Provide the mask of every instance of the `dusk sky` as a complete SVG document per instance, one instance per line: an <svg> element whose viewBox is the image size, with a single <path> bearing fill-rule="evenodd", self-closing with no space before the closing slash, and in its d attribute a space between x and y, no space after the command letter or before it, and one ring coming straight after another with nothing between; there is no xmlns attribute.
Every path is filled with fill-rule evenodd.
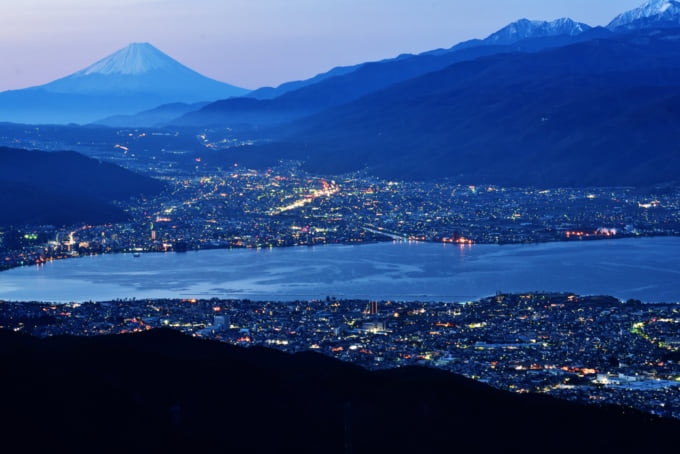
<svg viewBox="0 0 680 454"><path fill-rule="evenodd" d="M336 66L347 65L393 57L401 53L415 53L438 48L447 48L463 40L485 37L512 21L522 18L549 20L566 17L593 25L605 25L618 14L639 6L643 0L291 0L4 0L0 6L0 91L39 85L73 73L133 42L149 42L180 62L209 77L247 88L278 85L287 81L305 79Z"/></svg>

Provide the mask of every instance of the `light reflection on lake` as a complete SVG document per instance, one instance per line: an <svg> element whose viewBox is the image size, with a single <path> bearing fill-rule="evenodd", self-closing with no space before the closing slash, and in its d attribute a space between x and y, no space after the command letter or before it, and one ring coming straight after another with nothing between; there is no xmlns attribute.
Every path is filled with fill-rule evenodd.
<svg viewBox="0 0 680 454"><path fill-rule="evenodd" d="M464 246L427 243L383 243L354 246L342 245L254 250L240 249L161 254L144 254L136 258L130 254L110 255L55 261L40 267L24 267L0 273L0 299L24 301L101 301L122 298L237 298L257 300L285 301L331 297L350 299L445 301L469 301L492 295L496 292L567 291L584 295L605 294L623 299L634 298L649 302L680 302L680 238L665 237L615 240L548 243L525 245L482 245Z"/></svg>

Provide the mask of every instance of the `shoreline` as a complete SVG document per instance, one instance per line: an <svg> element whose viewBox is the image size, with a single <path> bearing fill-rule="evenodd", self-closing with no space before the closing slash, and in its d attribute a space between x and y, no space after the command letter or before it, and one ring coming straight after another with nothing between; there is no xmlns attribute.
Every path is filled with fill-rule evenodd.
<svg viewBox="0 0 680 454"><path fill-rule="evenodd" d="M620 242L600 242L589 244L570 242L548 242L506 245L480 244L475 248L470 245L453 245L430 242L380 242L362 245L326 245L322 247L272 248L257 250L244 248L200 250L188 255L156 253L134 257L132 253L96 257L63 265L26 267L1 279L3 300L63 303L126 299L247 299L253 301L308 301L321 299L327 296L342 300L362 299L429 302L472 302L498 293L571 292L582 295L610 295L622 301L636 299L651 304L680 302L676 278L678 266L679 237L657 236Z"/></svg>
<svg viewBox="0 0 680 454"><path fill-rule="evenodd" d="M31 266L39 266L53 261L102 255L125 254L133 254L138 255L152 253L179 253L209 250L254 249L258 250L265 249L278 249L298 247L309 247L331 245L358 245L397 242L407 242L441 244L474 246L472 245L523 245L588 241L595 241L618 240L636 238L680 237L680 235L658 233L660 234L601 235L594 234L589 236L565 237L561 239L528 241L501 241L491 242L466 240L462 241L448 240L433 240L410 237L398 238L385 234L385 240L362 241L344 241L306 244L306 243L276 246L272 245L245 245L233 244L221 246L213 246L201 244L181 250L169 249L161 249L127 248L103 252L64 254L46 257L35 254L27 259L27 263L11 264L0 263L0 273L13 269ZM16 255L13 259L12 254L5 255L4 261L18 260Z"/></svg>

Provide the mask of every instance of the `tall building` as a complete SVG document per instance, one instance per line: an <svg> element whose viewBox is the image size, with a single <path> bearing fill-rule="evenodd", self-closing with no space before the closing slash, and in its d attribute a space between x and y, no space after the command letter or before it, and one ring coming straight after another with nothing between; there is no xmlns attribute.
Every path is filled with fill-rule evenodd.
<svg viewBox="0 0 680 454"><path fill-rule="evenodd" d="M377 315L378 313L378 303L373 301L370 301L364 309L363 312L364 315Z"/></svg>

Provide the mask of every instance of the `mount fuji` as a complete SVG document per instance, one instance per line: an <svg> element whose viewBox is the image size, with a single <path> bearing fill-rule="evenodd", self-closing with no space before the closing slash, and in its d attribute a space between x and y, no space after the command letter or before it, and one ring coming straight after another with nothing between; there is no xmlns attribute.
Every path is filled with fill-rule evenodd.
<svg viewBox="0 0 680 454"><path fill-rule="evenodd" d="M134 113L170 103L195 103L245 95L248 90L205 77L178 62L148 43L133 43L88 67L68 76L40 86L0 93L0 121L20 123L89 123L108 116Z"/></svg>

